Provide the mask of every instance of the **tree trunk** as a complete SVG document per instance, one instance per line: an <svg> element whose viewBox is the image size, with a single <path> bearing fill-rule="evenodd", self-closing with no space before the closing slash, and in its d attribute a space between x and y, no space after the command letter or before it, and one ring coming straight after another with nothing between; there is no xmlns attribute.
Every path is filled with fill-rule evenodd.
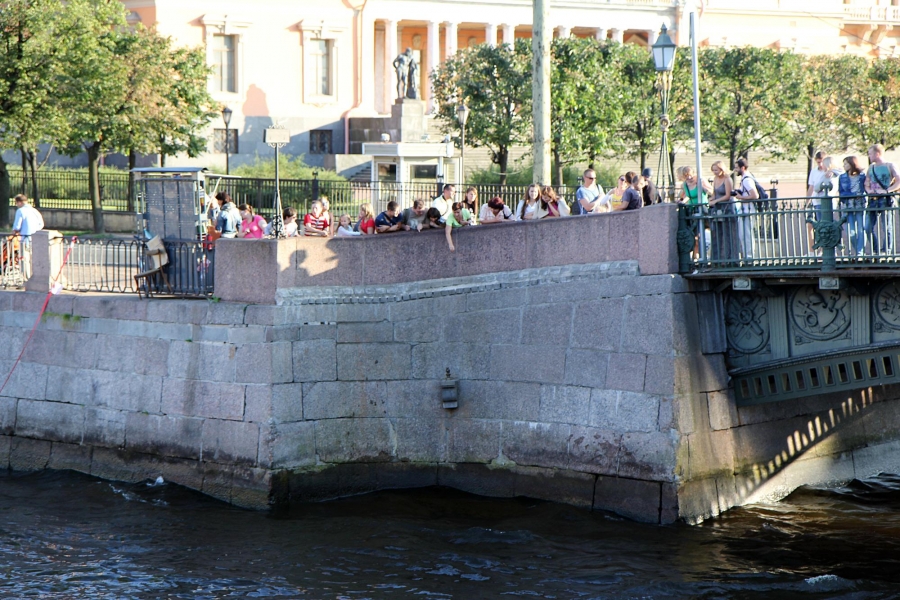
<svg viewBox="0 0 900 600"><path fill-rule="evenodd" d="M812 171L812 167L814 158L814 143L809 143L807 147L807 182Z"/></svg>
<svg viewBox="0 0 900 600"><path fill-rule="evenodd" d="M19 193L25 193L27 186L28 177L27 156L27 152L23 146L20 150L21 154L22 179L21 183L21 187Z"/></svg>
<svg viewBox="0 0 900 600"><path fill-rule="evenodd" d="M37 173L37 160L36 151L29 150L27 153L28 162L32 187L31 192L31 197L33 205L37 208L40 207L40 197L39 188L36 175Z"/></svg>
<svg viewBox="0 0 900 600"><path fill-rule="evenodd" d="M136 166L136 161L137 157L134 149L131 149L128 156L129 171L128 190L128 203L127 207L128 211L134 211L135 203L135 179L133 170Z"/></svg>
<svg viewBox="0 0 900 600"><path fill-rule="evenodd" d="M9 201L11 197L11 178L7 167L7 163L2 159L2 155L0 155L0 199L5 199L4 205L0 211L0 229L6 229L10 224L10 220L9 216L10 210L10 206Z"/></svg>
<svg viewBox="0 0 900 600"><path fill-rule="evenodd" d="M500 185L505 185L507 181L508 172L507 171L509 155L509 150L505 147L501 147L498 151L498 165L500 169Z"/></svg>
<svg viewBox="0 0 900 600"><path fill-rule="evenodd" d="M100 195L99 180L99 165L101 152L99 141L87 146L89 183L89 189L95 233L105 233Z"/></svg>
<svg viewBox="0 0 900 600"><path fill-rule="evenodd" d="M553 173L551 181L552 185L561 186L563 183L563 166L560 155L555 146L552 150L553 160Z"/></svg>

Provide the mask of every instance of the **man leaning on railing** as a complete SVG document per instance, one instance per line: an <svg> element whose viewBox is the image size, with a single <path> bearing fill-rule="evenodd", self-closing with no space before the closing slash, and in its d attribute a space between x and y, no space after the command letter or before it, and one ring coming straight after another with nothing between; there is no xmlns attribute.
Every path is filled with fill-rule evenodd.
<svg viewBox="0 0 900 600"><path fill-rule="evenodd" d="M13 234L21 236L22 242L22 270L24 278L28 279L31 274L31 249L32 235L44 228L44 221L39 211L31 205L29 199L23 194L18 194L14 199L17 209L13 226Z"/></svg>
<svg viewBox="0 0 900 600"><path fill-rule="evenodd" d="M866 230L872 241L872 254L885 253L894 254L893 247L893 212L882 210L893 206L892 194L900 190L900 175L895 164L883 161L884 146L880 144L873 144L868 150L870 165L866 174L865 188L869 195L869 208L874 210L870 210L867 215ZM879 246L878 235L880 229L877 222L881 216L885 217L883 226L885 234Z"/></svg>

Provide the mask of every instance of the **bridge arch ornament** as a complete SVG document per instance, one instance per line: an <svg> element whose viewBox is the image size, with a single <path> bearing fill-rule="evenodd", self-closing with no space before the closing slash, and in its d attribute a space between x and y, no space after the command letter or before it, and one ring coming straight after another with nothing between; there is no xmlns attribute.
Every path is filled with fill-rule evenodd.
<svg viewBox="0 0 900 600"><path fill-rule="evenodd" d="M789 313L795 333L795 343L803 343L809 341L826 341L840 338L849 328L851 323L850 312L850 296L845 290L821 290L811 285L797 288L790 296Z"/></svg>
<svg viewBox="0 0 900 600"><path fill-rule="evenodd" d="M891 280L879 287L876 291L873 298L873 305L875 314L877 318L874 324L876 331L900 331L900 283L896 280Z"/></svg>
<svg viewBox="0 0 900 600"><path fill-rule="evenodd" d="M726 299L725 312L726 333L728 344L733 351L743 354L755 354L765 349L769 342L770 326L767 298L759 293L738 292L729 294Z"/></svg>

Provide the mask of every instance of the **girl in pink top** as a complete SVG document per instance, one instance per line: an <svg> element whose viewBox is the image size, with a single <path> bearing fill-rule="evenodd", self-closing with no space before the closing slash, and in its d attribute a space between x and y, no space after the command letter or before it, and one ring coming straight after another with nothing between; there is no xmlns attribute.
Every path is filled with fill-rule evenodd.
<svg viewBox="0 0 900 600"><path fill-rule="evenodd" d="M243 203L239 208L242 219L241 228L236 237L252 239L259 239L263 238L265 229L267 224L265 220L259 215L255 215L252 206Z"/></svg>

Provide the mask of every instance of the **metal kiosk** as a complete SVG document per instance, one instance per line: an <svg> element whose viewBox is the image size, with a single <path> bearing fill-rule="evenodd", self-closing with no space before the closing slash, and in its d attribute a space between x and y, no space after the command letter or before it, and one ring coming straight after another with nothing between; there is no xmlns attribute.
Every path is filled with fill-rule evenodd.
<svg viewBox="0 0 900 600"><path fill-rule="evenodd" d="M214 253L211 244L207 244L207 230L209 223L207 216L209 201L214 201L214 192L207 194L206 188L208 170L201 167L150 167L133 169L139 216L143 219L146 241L158 235L164 244L169 262L164 268L173 294L177 296L207 297L213 295ZM224 176L216 175L219 180Z"/></svg>

